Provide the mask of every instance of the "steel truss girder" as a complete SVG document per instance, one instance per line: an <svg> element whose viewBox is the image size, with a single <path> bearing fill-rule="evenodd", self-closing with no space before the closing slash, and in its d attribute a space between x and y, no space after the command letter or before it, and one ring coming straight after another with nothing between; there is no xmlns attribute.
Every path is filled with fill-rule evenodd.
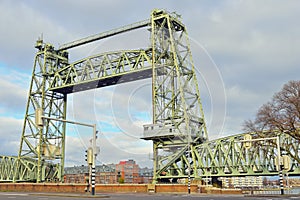
<svg viewBox="0 0 300 200"><path fill-rule="evenodd" d="M0 181L3 182L5 181L10 182L14 181L12 182L29 181L36 180L37 163L36 160L26 159L18 159L18 157L0 156Z"/></svg>
<svg viewBox="0 0 300 200"><path fill-rule="evenodd" d="M162 166L156 179L174 179L187 178L188 165L191 164L191 177L195 179L199 179L207 177L242 176L266 176L279 175L276 166L276 158L278 155L277 145L275 140L256 141L252 142L252 146L247 150L241 141L244 140L244 134L240 134L205 142L199 145L191 145L190 158L188 161L188 151L182 152L178 155L168 155L165 159L167 164L159 163ZM279 136L280 140L280 147L281 155L288 155L291 160L291 166L290 170L284 170L284 173L288 173L290 175L299 175L300 171L300 145L298 140L287 134L275 131L273 132L266 132L262 135L257 133L246 133L251 135L252 139L259 138L263 138Z"/></svg>
<svg viewBox="0 0 300 200"><path fill-rule="evenodd" d="M0 156L0 182L29 182L36 181L37 179L38 163L36 159L33 159L29 157L25 157L19 158L15 156ZM45 180L52 180L53 182L53 178L57 178L61 172L60 173L60 168L59 164L44 163L42 167L43 176Z"/></svg>
<svg viewBox="0 0 300 200"><path fill-rule="evenodd" d="M65 94L112 85L151 77L151 51L149 50L133 50L103 53L89 57L73 63L61 69L56 72L50 86L49 90Z"/></svg>

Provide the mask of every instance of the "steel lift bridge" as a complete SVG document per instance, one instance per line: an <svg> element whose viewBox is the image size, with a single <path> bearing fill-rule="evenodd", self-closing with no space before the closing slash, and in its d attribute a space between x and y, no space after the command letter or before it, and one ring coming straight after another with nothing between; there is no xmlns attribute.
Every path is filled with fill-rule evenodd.
<svg viewBox="0 0 300 200"><path fill-rule="evenodd" d="M62 45L56 49L50 44L45 44L42 40L38 40L35 46L38 50L35 57L19 151L18 156L0 156L0 181L15 182L39 182L52 181L63 182L65 153L66 123L57 121L45 120L43 127L38 125L35 120L35 109L42 110L45 117L66 120L68 94L148 78L152 78L152 95L153 123L144 126L144 140L153 140L154 168L154 181L160 181L178 180L182 178L201 179L208 176L215 179L226 176L269 175L278 174L276 167L276 158L279 152L289 155L289 166L284 169L290 174L299 174L299 141L285 133L275 132L265 133L270 137L278 137L280 141L280 152L275 140L265 140L253 141L246 149L242 143L245 134L236 135L211 141L208 138L196 75L186 28L182 22L179 15L161 10L153 10L150 19L88 37ZM148 28L151 34L151 45L148 49L128 50L123 50L112 52L107 52L85 58L75 62L69 63L67 50L72 48L140 28ZM262 134L250 133L251 138L261 138Z"/></svg>

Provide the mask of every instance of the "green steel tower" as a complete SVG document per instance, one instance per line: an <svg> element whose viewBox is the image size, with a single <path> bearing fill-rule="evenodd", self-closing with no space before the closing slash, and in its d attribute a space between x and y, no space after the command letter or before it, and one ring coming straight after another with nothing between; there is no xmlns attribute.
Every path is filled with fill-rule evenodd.
<svg viewBox="0 0 300 200"><path fill-rule="evenodd" d="M60 119L66 119L66 110L67 96L53 91L49 91L49 86L53 78L56 71L68 64L68 55L66 51L56 51L52 45L48 44L44 44L42 40L38 40L35 46L38 50L35 57L26 110L18 158L20 160L30 159L34 164L31 168L31 174L28 178L22 177L22 179L35 180L38 182L45 181L62 181L63 170L64 166L65 136L66 128L65 123L47 120L44 122L44 126L39 126L35 120L35 112L39 107L43 112L44 116ZM18 181L21 177L17 176L13 178Z"/></svg>
<svg viewBox="0 0 300 200"><path fill-rule="evenodd" d="M207 140L207 134L203 111L193 62L186 28L181 21L180 17L174 13L170 14L162 10L153 10L151 17L151 31L152 53L152 95L153 117L153 124L144 126L144 139L153 140L154 168L154 180L168 179L173 178L174 180L188 176L187 169L190 170L191 159L190 152L192 146L202 143Z"/></svg>

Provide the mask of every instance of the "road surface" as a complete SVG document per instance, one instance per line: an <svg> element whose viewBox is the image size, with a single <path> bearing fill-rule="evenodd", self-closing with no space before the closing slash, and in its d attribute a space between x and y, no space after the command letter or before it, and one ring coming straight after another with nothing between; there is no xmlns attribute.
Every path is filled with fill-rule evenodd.
<svg viewBox="0 0 300 200"><path fill-rule="evenodd" d="M178 194L179 195L173 194L115 194L117 193L109 194L98 194L95 196L75 194L67 194L45 193L22 193L0 192L0 200L14 199L19 200L65 200L72 199L81 200L92 199L115 200L162 200L195 200L199 199L204 200L244 200L249 199L253 200L274 199L298 199L300 200L300 196L287 196L265 197L252 197L240 195L220 195L194 194L190 195Z"/></svg>

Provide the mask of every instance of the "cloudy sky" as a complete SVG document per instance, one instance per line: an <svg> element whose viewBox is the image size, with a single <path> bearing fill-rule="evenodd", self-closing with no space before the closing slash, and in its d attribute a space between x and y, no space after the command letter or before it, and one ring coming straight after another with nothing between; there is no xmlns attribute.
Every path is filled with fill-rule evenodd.
<svg viewBox="0 0 300 200"><path fill-rule="evenodd" d="M20 1L0 0L0 138L0 155L17 155L35 52L34 45L37 38L42 36L45 42L50 43L57 47L62 44L81 38L149 18L152 9L160 8L180 14L189 34L194 62L200 87L200 91L210 138L213 139L242 132L242 125L244 120L253 118L259 107L270 99L274 93L280 90L283 84L291 80L299 80L300 64L300 0L268 0L264 1L256 0L201 1L197 0L179 1L148 1L132 0L128 1L116 0L107 1L97 0L60 0L42 1L34 0ZM84 122L96 123L101 133L97 144L102 148L97 163L115 163L127 159L134 159L142 166L151 166L152 143L138 139L142 136L142 125L151 122L151 79L136 82L68 95L68 119ZM139 30L78 48L70 50L70 62L101 52L122 49L146 48L150 43L148 30ZM89 145L88 141L91 134L91 129L68 125L66 156L66 166L85 164L84 157L84 150Z"/></svg>

